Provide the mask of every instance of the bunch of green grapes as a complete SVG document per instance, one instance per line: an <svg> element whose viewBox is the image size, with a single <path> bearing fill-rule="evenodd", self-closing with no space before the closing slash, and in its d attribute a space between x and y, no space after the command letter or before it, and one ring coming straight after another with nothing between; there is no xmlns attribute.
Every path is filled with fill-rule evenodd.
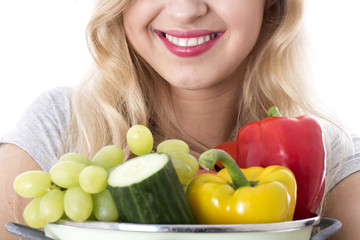
<svg viewBox="0 0 360 240"><path fill-rule="evenodd" d="M54 166L50 169L49 173L41 171L29 171L21 174L15 179L14 184L15 191L21 196L25 198L34 198L24 209L23 215L25 222L31 227L37 228L42 227L50 222L55 222L62 218L68 218L73 221L97 220L100 221L114 221L118 220L119 216L112 197L107 187L107 180L109 171L123 162L123 154L122 149L114 145L108 145L99 150L91 160L86 157L76 153L68 153L63 155ZM197 173L199 168L198 163L196 158L190 154L189 146L183 141L175 139L171 139L161 142L157 147L157 152L163 152L168 154L172 160L180 181L185 186ZM140 125L134 125L128 131L126 137L128 145L132 153L136 155L144 155L152 152L154 147L154 142L152 133L146 126Z"/></svg>
<svg viewBox="0 0 360 240"><path fill-rule="evenodd" d="M162 142L157 146L156 151L158 152L167 153L170 157L177 173L180 181L184 186L189 183L192 178L198 173L199 167L197 160L194 156L190 154L190 149L187 143L181 140L177 139L169 139ZM127 133L127 142L130 149L135 155L143 155L152 152L154 143L153 136L150 130L146 127L142 125L133 125Z"/></svg>
<svg viewBox="0 0 360 240"><path fill-rule="evenodd" d="M21 196L25 198L34 198L24 209L23 216L25 221L30 227L39 228L50 222L57 222L61 217L66 217L73 221L84 221L91 218L101 221L116 221L119 216L113 200L107 186L108 171L123 162L123 153L121 149L114 145L109 145L99 150L91 161L86 157L76 153L68 153L62 156L54 166L50 169L49 173L41 171L31 171L25 172L17 176L14 182L14 190Z"/></svg>

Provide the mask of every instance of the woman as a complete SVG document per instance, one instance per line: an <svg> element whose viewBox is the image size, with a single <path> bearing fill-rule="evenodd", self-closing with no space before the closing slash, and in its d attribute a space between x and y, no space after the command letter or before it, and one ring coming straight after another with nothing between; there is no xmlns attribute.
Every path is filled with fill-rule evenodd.
<svg viewBox="0 0 360 240"><path fill-rule="evenodd" d="M309 114L325 119L311 99L311 92L308 86L303 51L303 31L302 26L303 0L157 0L132 0L99 0L87 30L90 51L95 61L94 69L85 81L75 90L60 88L44 94L30 107L19 124L12 132L1 139L0 157L2 178L1 186L6 189L6 198L2 198L2 222L14 221L22 222L21 215L25 202L13 192L12 183L15 177L22 172L34 169L42 169L48 171L62 153L73 150L91 158L102 146L115 144L124 148L125 156L130 154L125 143L126 132L132 124L143 124L149 126L155 137L155 144L167 138L183 139L189 144L193 154L197 156L206 149L234 138L239 128L247 123L264 118L269 107L276 104L284 116L295 116ZM326 201L321 215L336 218L343 222L343 228L334 239L359 239L360 229L355 227L360 221L360 216L348 214L356 211L360 189L355 187L360 178L360 160L353 155L348 156L348 150L354 143L341 137L342 131L329 122L324 130L328 156L328 184ZM1 236L7 236L2 228Z"/></svg>

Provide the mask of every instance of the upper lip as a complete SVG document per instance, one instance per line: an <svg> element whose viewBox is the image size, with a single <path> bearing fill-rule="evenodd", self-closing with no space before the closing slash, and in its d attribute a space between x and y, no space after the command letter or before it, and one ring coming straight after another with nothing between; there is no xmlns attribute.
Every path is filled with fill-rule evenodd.
<svg viewBox="0 0 360 240"><path fill-rule="evenodd" d="M167 34L175 37L182 38L191 38L203 36L208 35L214 33L219 33L223 31L200 30L155 30L156 33L161 34Z"/></svg>

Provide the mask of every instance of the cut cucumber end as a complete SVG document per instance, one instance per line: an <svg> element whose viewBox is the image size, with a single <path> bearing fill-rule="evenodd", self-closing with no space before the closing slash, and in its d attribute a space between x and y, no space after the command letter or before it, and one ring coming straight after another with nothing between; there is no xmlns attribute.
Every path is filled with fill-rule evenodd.
<svg viewBox="0 0 360 240"><path fill-rule="evenodd" d="M166 224L187 224L196 223L196 220L179 179L173 164L169 156L165 153L152 153L140 156L127 161L110 172L108 183L108 187L118 211L120 219L124 222Z"/></svg>
<svg viewBox="0 0 360 240"><path fill-rule="evenodd" d="M115 187L120 187L129 186L141 182L154 174L164 167L170 160L169 155L162 153L151 153L149 154L143 155L132 159L124 163L113 169L110 173L108 180L108 185Z"/></svg>

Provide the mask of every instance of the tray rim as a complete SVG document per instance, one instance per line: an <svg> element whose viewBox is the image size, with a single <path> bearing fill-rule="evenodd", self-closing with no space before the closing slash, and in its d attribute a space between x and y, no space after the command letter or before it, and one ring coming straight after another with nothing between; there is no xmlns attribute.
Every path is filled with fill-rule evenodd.
<svg viewBox="0 0 360 240"><path fill-rule="evenodd" d="M254 232L291 231L307 227L312 227L320 223L320 216L314 216L314 217L305 219L290 221L272 223L250 224L178 224L149 224L137 223L115 222L105 222L93 221L77 222L61 220L55 223L49 223L49 228L53 225L61 227L72 228L85 228L133 232L150 232L159 233L163 232L178 233L214 233L237 232Z"/></svg>

